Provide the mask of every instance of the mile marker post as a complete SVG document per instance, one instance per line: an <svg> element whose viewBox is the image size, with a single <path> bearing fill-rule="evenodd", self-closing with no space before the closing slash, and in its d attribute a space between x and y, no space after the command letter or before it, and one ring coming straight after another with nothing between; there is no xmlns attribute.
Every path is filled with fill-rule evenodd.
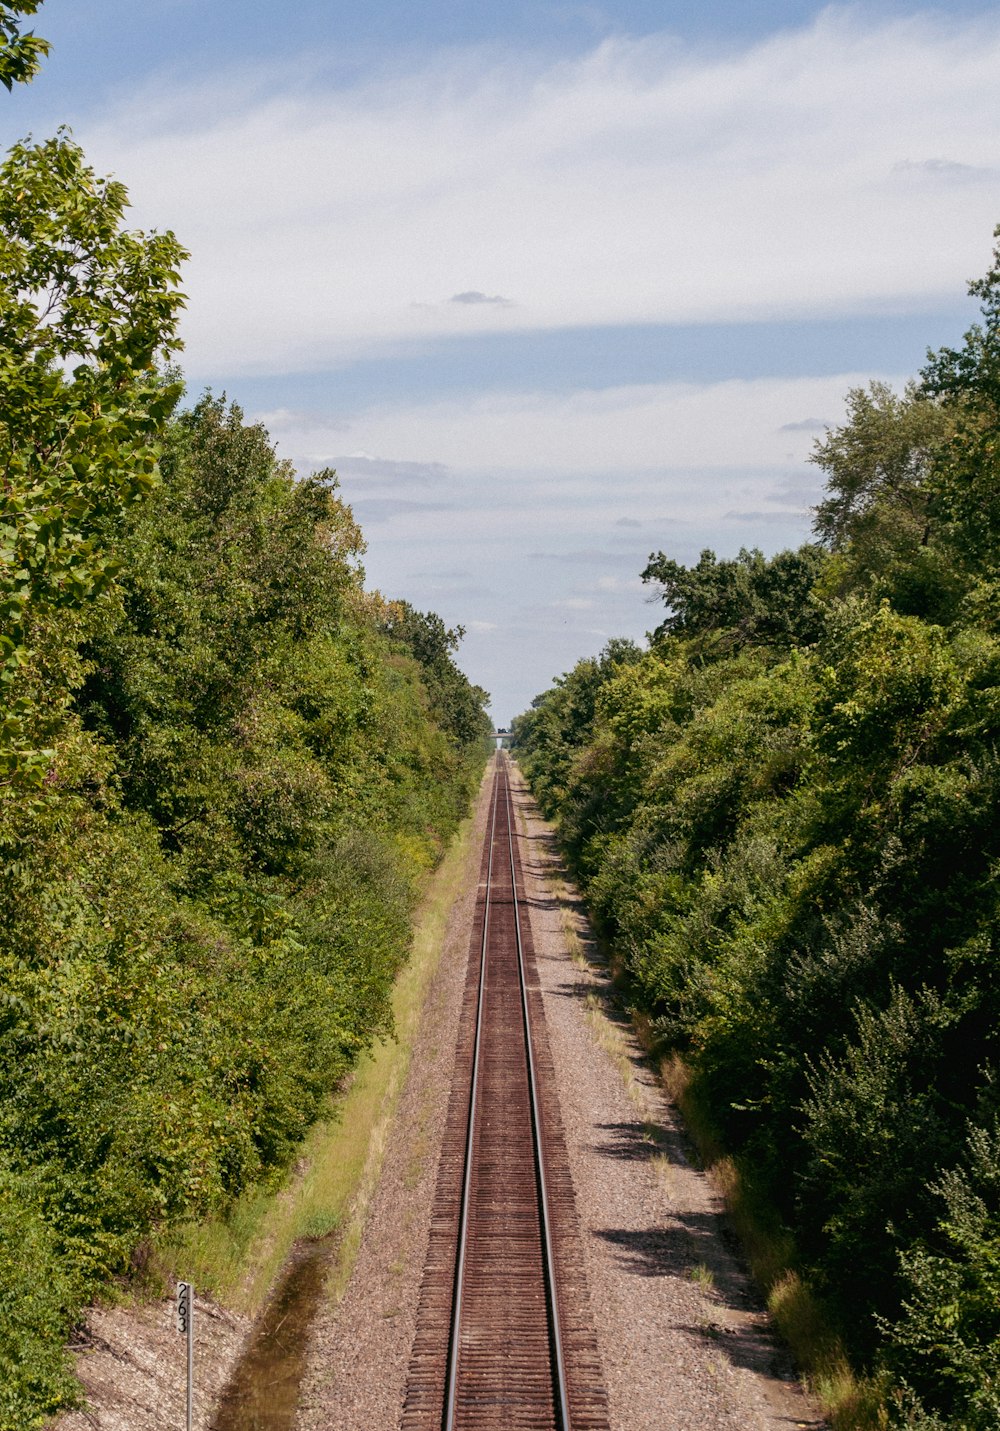
<svg viewBox="0 0 1000 1431"><path fill-rule="evenodd" d="M186 1431L193 1431L193 1372L194 1350L194 1291L192 1283L183 1281L177 1283L176 1302L176 1324L178 1333L186 1335L187 1370Z"/></svg>

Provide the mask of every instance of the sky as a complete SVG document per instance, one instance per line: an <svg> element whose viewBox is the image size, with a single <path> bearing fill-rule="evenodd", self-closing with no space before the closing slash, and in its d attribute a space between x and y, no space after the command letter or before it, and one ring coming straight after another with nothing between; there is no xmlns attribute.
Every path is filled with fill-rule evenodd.
<svg viewBox="0 0 1000 1431"><path fill-rule="evenodd" d="M819 5L803 0L618 0L578 4L539 0L369 0L363 7L324 0L148 0L45 0L33 26L54 48L37 81L0 98L0 137L6 143L68 123L95 167L128 185L134 227L173 229L188 250L183 364L192 398L207 387L238 402L301 473L333 466L367 537L367 583L465 628L459 663L493 695L493 716L504 726L556 677L618 635L641 640L661 611L639 575L653 551L690 563L706 545L725 557L754 545L769 553L807 539L823 475L809 459L818 438L843 419L847 391L877 378L901 387L933 348L956 343L977 315L965 285L988 268L1000 203L1000 11L972 0Z"/></svg>

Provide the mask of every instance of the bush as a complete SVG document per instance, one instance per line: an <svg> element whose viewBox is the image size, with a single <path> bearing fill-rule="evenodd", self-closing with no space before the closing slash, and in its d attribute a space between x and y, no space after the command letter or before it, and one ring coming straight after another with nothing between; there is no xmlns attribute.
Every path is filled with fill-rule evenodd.
<svg viewBox="0 0 1000 1431"><path fill-rule="evenodd" d="M0 1307L0 1431L31 1431L46 1424L51 1414L76 1400L76 1387L63 1346L75 1304L74 1287L65 1272L53 1234L25 1196L18 1180L0 1173L0 1286L4 1287Z"/></svg>

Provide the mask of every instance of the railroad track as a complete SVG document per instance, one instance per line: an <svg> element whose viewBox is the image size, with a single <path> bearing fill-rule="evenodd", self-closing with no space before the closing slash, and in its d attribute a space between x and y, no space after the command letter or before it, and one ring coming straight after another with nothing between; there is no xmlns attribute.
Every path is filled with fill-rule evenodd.
<svg viewBox="0 0 1000 1431"><path fill-rule="evenodd" d="M487 1428L532 1428L536 1431L607 1431L607 1411L588 1303L577 1222L526 909L511 795L509 757L497 754L489 822L485 842L456 1061L401 1431L483 1431Z"/></svg>

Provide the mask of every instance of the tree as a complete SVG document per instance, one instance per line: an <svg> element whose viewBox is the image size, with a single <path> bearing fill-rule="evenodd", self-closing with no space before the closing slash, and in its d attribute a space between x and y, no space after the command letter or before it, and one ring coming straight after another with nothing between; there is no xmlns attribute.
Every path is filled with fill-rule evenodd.
<svg viewBox="0 0 1000 1431"><path fill-rule="evenodd" d="M697 564L689 569L659 553L652 554L642 576L643 581L659 583L668 615L655 632L655 636L718 637L723 652L751 642L784 647L812 642L820 630L818 609L810 602L810 594L823 565L823 553L815 546L805 545L796 551L783 551L768 561L758 549L742 549L735 560L717 559L713 550L703 550Z"/></svg>
<svg viewBox="0 0 1000 1431"><path fill-rule="evenodd" d="M64 131L42 144L15 144L0 171L0 774L10 779L41 779L48 762L36 699L38 652L46 636L112 579L116 564L97 539L100 520L151 487L156 478L159 436L180 392L179 385L165 380L156 364L179 347L175 326L184 300L177 290L179 264L186 255L172 233L145 235L121 228L128 195L120 182L96 176L69 135Z"/></svg>
<svg viewBox="0 0 1000 1431"><path fill-rule="evenodd" d="M878 600L886 599L900 612L947 624L953 621L966 586L951 553L935 498L935 474L955 423L950 406L937 400L911 382L900 396L886 384L874 381L867 389L855 388L847 394L847 421L815 444L812 460L827 474L826 494L814 512L814 532L834 556L822 584L824 596L866 595Z"/></svg>
<svg viewBox="0 0 1000 1431"><path fill-rule="evenodd" d="M470 683L454 662L453 656L465 634L464 627L448 628L440 616L432 612L420 613L406 601L392 601L383 624L386 634L404 646L421 666L433 716L441 727L461 746L470 746L485 739L493 727L483 709L489 698L485 690Z"/></svg>
<svg viewBox="0 0 1000 1431"><path fill-rule="evenodd" d="M983 323L972 326L959 349L942 349L932 355L922 374L924 392L948 405L954 425L951 439L935 467L934 504L946 527L956 559L972 576L995 581L1000 577L1000 562L997 557L1000 528L1000 447L997 436L1000 425L1000 229L998 225L992 264L985 276L969 285L969 294L982 300Z"/></svg>
<svg viewBox="0 0 1000 1431"><path fill-rule="evenodd" d="M883 382L872 382L867 389L855 388L847 393L848 421L816 443L811 460L822 468L827 477L826 495L815 510L814 529L819 539L834 551L843 550L850 542L872 547L880 541L897 543L909 536L911 543L926 544L929 534L927 475L934 454L948 430L947 413L910 383L901 397Z"/></svg>
<svg viewBox="0 0 1000 1431"><path fill-rule="evenodd" d="M0 82L11 92L14 83L22 83L30 81L38 71L43 57L49 53L50 43L31 32L22 33L20 17L37 13L42 0L5 0L0 6Z"/></svg>

